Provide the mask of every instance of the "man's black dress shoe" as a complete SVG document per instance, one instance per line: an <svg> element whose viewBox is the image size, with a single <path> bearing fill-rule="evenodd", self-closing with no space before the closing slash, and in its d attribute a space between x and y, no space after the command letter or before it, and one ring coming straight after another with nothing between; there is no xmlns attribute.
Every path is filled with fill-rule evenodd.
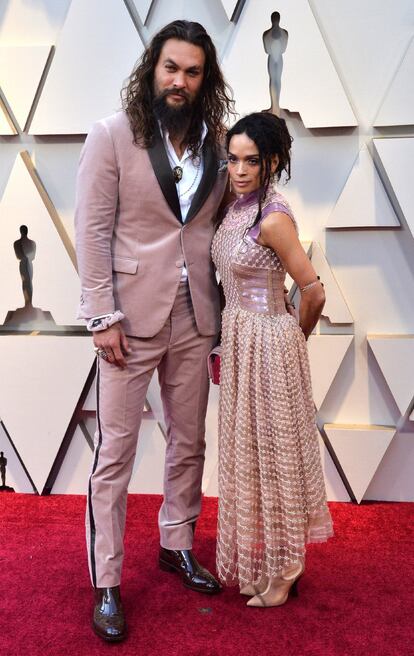
<svg viewBox="0 0 414 656"><path fill-rule="evenodd" d="M107 641L114 642L118 642L122 640L126 637L126 624L121 601L119 585L115 587L99 588L95 588L95 604L93 618L93 628L96 634Z"/></svg>
<svg viewBox="0 0 414 656"><path fill-rule="evenodd" d="M179 574L184 585L193 590L209 594L215 594L221 591L221 587L218 581L214 578L212 574L198 563L191 550L171 550L160 547L159 558L159 565L162 570L171 572L175 572Z"/></svg>

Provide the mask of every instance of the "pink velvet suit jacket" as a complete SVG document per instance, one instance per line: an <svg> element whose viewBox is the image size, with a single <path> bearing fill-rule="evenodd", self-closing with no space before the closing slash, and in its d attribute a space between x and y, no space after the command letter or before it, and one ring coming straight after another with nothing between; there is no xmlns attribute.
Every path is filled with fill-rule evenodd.
<svg viewBox="0 0 414 656"><path fill-rule="evenodd" d="M207 143L203 148L204 172L187 217L186 222L182 223L176 187L161 136L157 135L154 145L149 150L134 144L128 119L123 111L95 123L87 138L81 154L78 176L75 221L78 266L82 290L79 316L86 319L119 310L125 314L123 325L127 335L141 337L151 337L159 332L167 320L176 296L183 265L187 267L190 289L198 331L202 335L212 335L219 331L220 315L218 290L210 255L210 246L214 231L213 220L225 190L228 173L219 169L219 160Z"/></svg>

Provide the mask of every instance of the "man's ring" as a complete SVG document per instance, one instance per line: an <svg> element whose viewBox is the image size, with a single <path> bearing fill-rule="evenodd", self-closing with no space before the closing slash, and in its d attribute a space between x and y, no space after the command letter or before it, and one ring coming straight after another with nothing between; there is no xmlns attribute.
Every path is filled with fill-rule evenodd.
<svg viewBox="0 0 414 656"><path fill-rule="evenodd" d="M105 349L104 349L100 347L94 347L94 351L97 355L99 357L106 360L108 357L107 353L106 353Z"/></svg>

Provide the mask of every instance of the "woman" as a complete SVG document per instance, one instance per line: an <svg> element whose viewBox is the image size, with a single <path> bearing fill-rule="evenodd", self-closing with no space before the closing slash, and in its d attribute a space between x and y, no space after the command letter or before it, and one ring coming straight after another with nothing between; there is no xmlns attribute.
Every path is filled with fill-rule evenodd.
<svg viewBox="0 0 414 656"><path fill-rule="evenodd" d="M232 187L239 196L228 208L213 241L212 255L222 281L226 302L222 320L222 354L219 423L219 511L217 564L220 580L229 585L239 584L241 594L251 596L247 606L263 607L282 605L296 588L298 579L304 572L305 543L326 541L332 534L332 524L327 504L318 444L306 341L319 319L325 300L324 290L298 239L296 223L287 202L272 186L274 179L279 180L283 170L290 178L290 153L291 139L284 120L267 113L254 113L239 120L227 134L228 168ZM287 271L301 290L299 321L285 309L284 282Z"/></svg>

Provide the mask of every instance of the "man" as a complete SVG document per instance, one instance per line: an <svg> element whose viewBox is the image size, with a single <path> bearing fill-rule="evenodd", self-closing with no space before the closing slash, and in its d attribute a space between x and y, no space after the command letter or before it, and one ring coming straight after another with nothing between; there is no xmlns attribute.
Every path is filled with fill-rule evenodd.
<svg viewBox="0 0 414 656"><path fill-rule="evenodd" d="M78 181L76 219L77 255L82 288L80 315L88 321L98 356L97 387L97 427L93 467L89 482L87 514L87 540L91 578L95 590L94 629L104 640L122 640L127 631L120 598L120 585L127 492L136 450L137 437L147 390L154 368L158 369L167 433L163 503L159 515L160 541L159 565L164 570L178 573L186 587L211 594L221 589L214 577L197 562L191 550L194 530L201 506L201 483L205 451L204 426L208 392L206 358L217 339L220 318L218 289L210 258L210 244L214 231L214 218L225 191L227 175L220 163L223 123L232 107L217 61L214 45L201 24L176 20L161 30L153 39L123 91L123 111L95 124L88 136L81 157Z"/></svg>

